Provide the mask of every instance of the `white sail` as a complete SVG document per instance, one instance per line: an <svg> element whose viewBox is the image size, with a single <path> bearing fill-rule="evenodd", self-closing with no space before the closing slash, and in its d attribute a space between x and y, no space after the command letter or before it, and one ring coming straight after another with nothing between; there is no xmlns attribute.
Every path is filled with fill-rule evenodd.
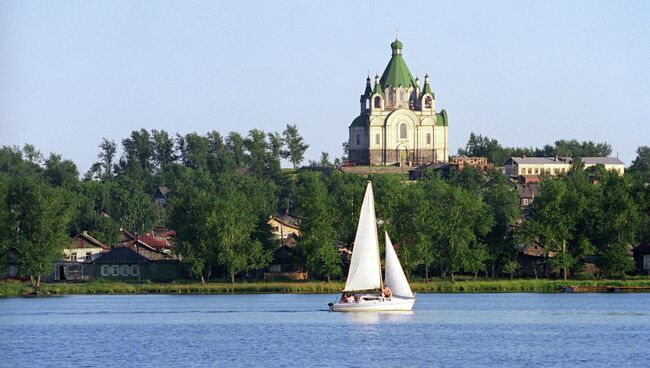
<svg viewBox="0 0 650 368"><path fill-rule="evenodd" d="M365 194L360 214L349 271L344 291L350 291L376 289L380 288L381 284L381 273L376 220L372 186L369 181Z"/></svg>
<svg viewBox="0 0 650 368"><path fill-rule="evenodd" d="M414 296L402 268L396 253L391 242L387 232L385 234L385 244L386 248L385 255L385 285L390 288L394 296L411 298Z"/></svg>

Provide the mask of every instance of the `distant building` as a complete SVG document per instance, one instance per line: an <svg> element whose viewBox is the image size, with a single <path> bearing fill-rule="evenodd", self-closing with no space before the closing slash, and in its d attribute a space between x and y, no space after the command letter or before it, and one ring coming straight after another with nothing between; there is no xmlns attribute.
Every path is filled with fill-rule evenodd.
<svg viewBox="0 0 650 368"><path fill-rule="evenodd" d="M533 202L536 196L538 196L540 189L540 182L533 182L531 183L521 183L515 184L516 189L518 193L520 201L520 208L525 211Z"/></svg>
<svg viewBox="0 0 650 368"><path fill-rule="evenodd" d="M132 280L169 281L180 279L184 277L184 270L179 260L157 260L146 257L127 246L114 248L94 261L94 277L98 279L106 279L127 281Z"/></svg>
<svg viewBox="0 0 650 368"><path fill-rule="evenodd" d="M442 178L450 178L452 171L463 171L465 167L473 167L482 171L487 171L492 169L493 165L489 163L485 157L470 157L463 155L461 156L451 157L448 162L429 162L419 166L409 171L409 180L417 180L421 178L427 170L431 169L434 173L438 173Z"/></svg>
<svg viewBox="0 0 650 368"><path fill-rule="evenodd" d="M117 246L125 246L150 259L155 260L170 260L177 259L177 257L172 251L173 244L166 238L157 237L149 233L147 233L140 235L135 234L124 228L121 229L122 236ZM166 233L171 235L174 231Z"/></svg>
<svg viewBox="0 0 650 368"><path fill-rule="evenodd" d="M295 216L294 216L287 213L283 215L276 215L271 217L268 222L274 235L279 239L283 239L283 244L285 240L293 236L298 237L301 235L300 230L300 223L299 219Z"/></svg>
<svg viewBox="0 0 650 368"><path fill-rule="evenodd" d="M427 162L446 162L448 158L448 116L444 109L436 113L435 96L430 85L429 74L425 75L424 84L420 85L419 77L414 79L402 56L403 43L396 39L391 45L392 56L381 77L375 76L374 86L372 86L370 77L367 78L365 90L360 99L360 115L354 119L349 127L349 161L358 165L390 165L397 164L418 165Z"/></svg>
<svg viewBox="0 0 650 368"><path fill-rule="evenodd" d="M167 196L170 191L171 190L167 187L163 186L157 188L156 192L154 195L154 202L158 205L165 206L167 203Z"/></svg>
<svg viewBox="0 0 650 368"><path fill-rule="evenodd" d="M85 231L72 239L71 245L63 249L64 258L55 262L54 272L51 276L51 280L58 281L80 281L91 280L94 276L94 265L91 263L98 258L104 253L108 252L111 248L91 236Z"/></svg>
<svg viewBox="0 0 650 368"><path fill-rule="evenodd" d="M504 171L506 175L513 178L520 176L559 175L569 171L573 162L573 158L561 157L510 157L504 165ZM625 165L620 159L613 157L584 157L580 159L586 168L592 167L601 164L608 170L616 171L619 175L623 175Z"/></svg>

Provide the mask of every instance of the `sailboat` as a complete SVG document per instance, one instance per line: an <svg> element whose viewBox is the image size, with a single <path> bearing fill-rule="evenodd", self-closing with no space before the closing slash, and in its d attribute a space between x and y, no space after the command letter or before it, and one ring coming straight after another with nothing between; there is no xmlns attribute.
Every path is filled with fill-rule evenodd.
<svg viewBox="0 0 650 368"><path fill-rule="evenodd" d="M366 292L384 288L384 284L392 290L392 298L385 298L377 294L360 294L354 302L346 302L342 300L335 303L330 303L330 310L340 312L383 311L410 311L414 305L415 299L387 232L385 234L385 284L382 278L375 209L372 185L369 180L366 190L360 214L347 280L343 292L352 293Z"/></svg>

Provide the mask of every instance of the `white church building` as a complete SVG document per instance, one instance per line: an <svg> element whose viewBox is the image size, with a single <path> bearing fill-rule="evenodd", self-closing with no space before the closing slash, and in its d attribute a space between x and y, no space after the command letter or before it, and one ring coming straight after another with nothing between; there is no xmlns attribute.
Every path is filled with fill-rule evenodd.
<svg viewBox="0 0 650 368"><path fill-rule="evenodd" d="M391 45L392 56L381 77L375 76L374 87L369 76L366 81L366 89L360 100L361 106L360 115L349 125L349 160L358 165L391 165L395 164L416 165L428 162L448 162L448 118L445 110L436 113L435 96L430 86L429 75L425 76L424 83L421 88L419 78L414 79L402 57L403 43L396 39Z"/></svg>

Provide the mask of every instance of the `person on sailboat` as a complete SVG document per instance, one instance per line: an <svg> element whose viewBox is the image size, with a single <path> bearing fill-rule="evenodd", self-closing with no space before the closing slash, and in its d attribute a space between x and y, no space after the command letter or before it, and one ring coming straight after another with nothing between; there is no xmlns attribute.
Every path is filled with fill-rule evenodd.
<svg viewBox="0 0 650 368"><path fill-rule="evenodd" d="M340 303L348 303L349 299L349 296L347 292L343 292L342 296L340 300Z"/></svg>
<svg viewBox="0 0 650 368"><path fill-rule="evenodd" d="M386 285L385 285L383 290L382 295L385 299L390 301L392 297L392 290Z"/></svg>

